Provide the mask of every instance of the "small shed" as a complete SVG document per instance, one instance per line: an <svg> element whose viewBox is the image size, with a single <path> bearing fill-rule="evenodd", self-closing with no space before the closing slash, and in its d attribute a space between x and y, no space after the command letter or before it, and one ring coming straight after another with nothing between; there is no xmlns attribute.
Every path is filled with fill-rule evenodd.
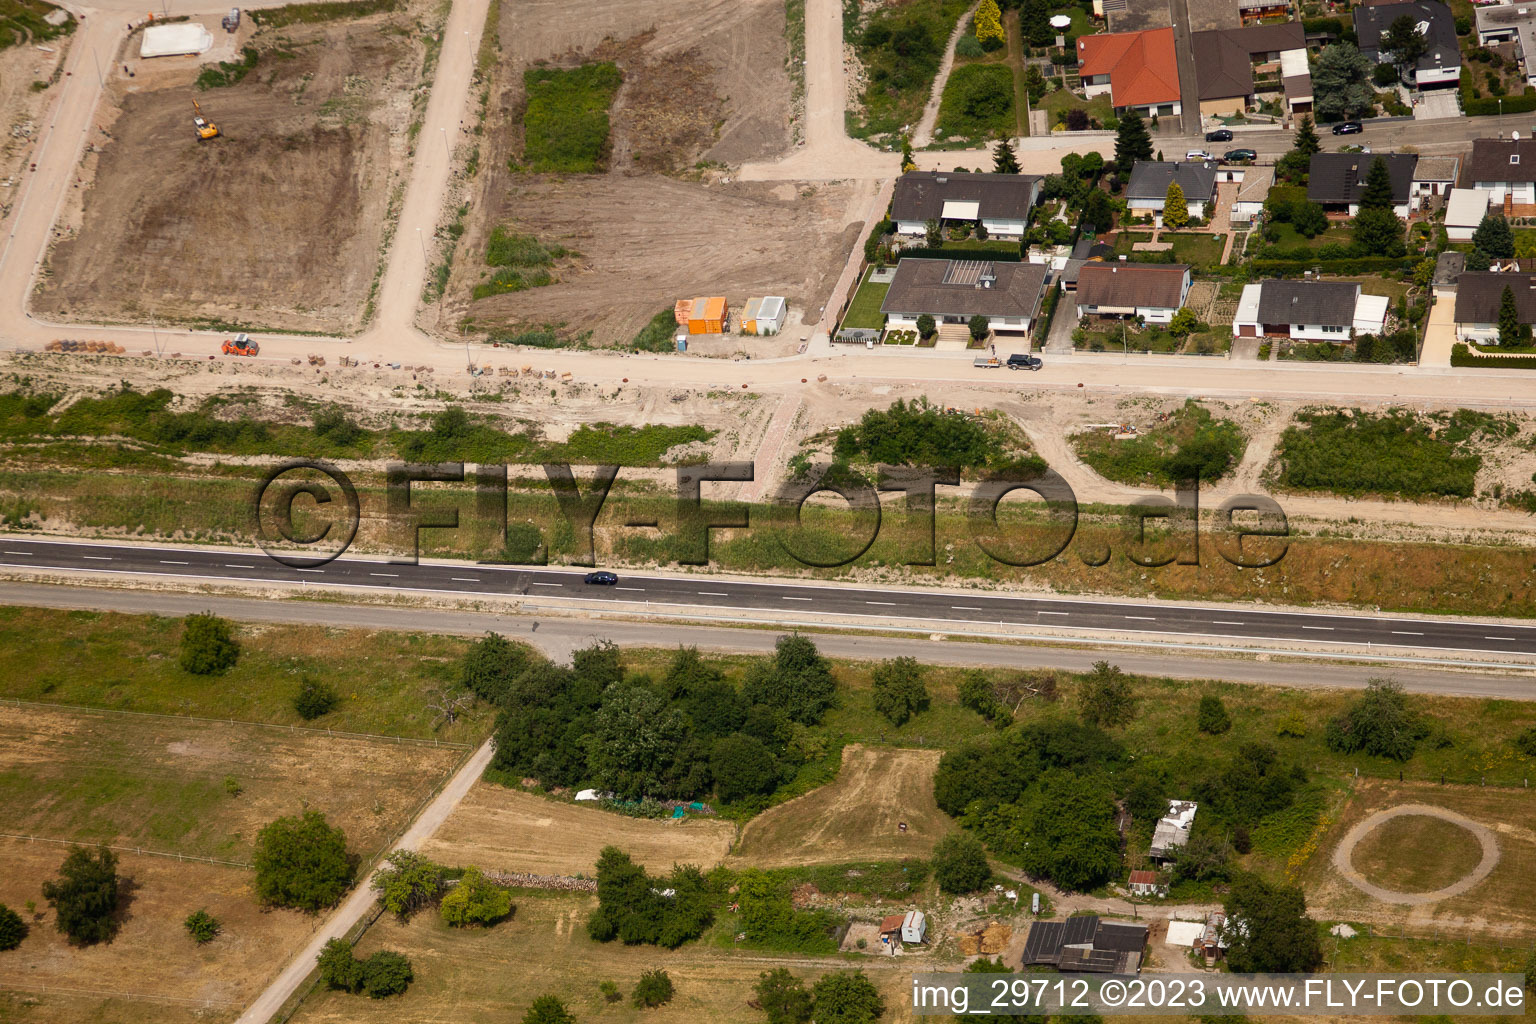
<svg viewBox="0 0 1536 1024"><path fill-rule="evenodd" d="M887 916L881 919L879 927L879 933L882 944L893 946L900 946L904 915L896 914Z"/></svg>
<svg viewBox="0 0 1536 1024"><path fill-rule="evenodd" d="M1135 870L1129 873L1128 888L1133 895L1149 896L1156 895L1160 889L1158 873L1151 870Z"/></svg>
<svg viewBox="0 0 1536 1024"><path fill-rule="evenodd" d="M140 58L146 58L175 55L202 54L213 47L213 37L200 22L185 22L173 24L152 26L145 29L142 36Z"/></svg>
<svg viewBox="0 0 1536 1024"><path fill-rule="evenodd" d="M1446 212L1445 223L1448 239L1454 242L1469 242L1490 208L1490 193L1482 189L1470 189L1454 188L1450 190Z"/></svg>
<svg viewBox="0 0 1536 1024"><path fill-rule="evenodd" d="M688 314L687 326L690 334L716 334L724 332L727 315L727 305L725 297L703 297L693 299Z"/></svg>
<svg viewBox="0 0 1536 1024"><path fill-rule="evenodd" d="M783 328L787 311L785 299L779 296L749 298L743 309L741 320L741 333L767 336L776 334Z"/></svg>

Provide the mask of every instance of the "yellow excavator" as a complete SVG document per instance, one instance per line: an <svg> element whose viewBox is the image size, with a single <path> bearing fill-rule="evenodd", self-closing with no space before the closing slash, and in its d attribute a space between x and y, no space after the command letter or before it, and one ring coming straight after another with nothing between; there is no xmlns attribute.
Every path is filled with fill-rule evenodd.
<svg viewBox="0 0 1536 1024"><path fill-rule="evenodd" d="M217 125L203 117L198 102L194 99L193 103L194 109L194 128L198 138L203 141L209 140L219 137L220 133Z"/></svg>

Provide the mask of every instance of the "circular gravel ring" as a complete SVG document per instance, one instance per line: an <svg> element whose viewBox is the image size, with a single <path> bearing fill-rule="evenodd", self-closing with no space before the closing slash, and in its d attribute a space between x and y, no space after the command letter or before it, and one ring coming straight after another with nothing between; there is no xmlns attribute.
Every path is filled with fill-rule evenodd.
<svg viewBox="0 0 1536 1024"><path fill-rule="evenodd" d="M1492 831L1484 825L1441 807L1415 804L1405 804L1376 812L1354 826L1344 837L1333 854L1333 866L1350 883L1378 901L1406 905L1421 905L1440 901L1466 892L1484 880L1499 862L1500 851ZM1383 888L1368 881L1352 867L1352 855L1356 846L1365 836L1387 821L1400 816L1427 816L1450 822L1472 833L1482 847L1482 858L1473 870L1451 885L1428 893L1405 893Z"/></svg>

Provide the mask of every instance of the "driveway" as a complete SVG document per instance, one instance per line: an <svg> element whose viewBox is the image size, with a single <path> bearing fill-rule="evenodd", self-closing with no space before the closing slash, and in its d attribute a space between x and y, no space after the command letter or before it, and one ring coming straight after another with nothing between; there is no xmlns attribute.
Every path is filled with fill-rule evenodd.
<svg viewBox="0 0 1536 1024"><path fill-rule="evenodd" d="M1450 368L1451 350L1456 341L1454 323L1454 298L1437 298L1432 307L1419 362L1420 367Z"/></svg>
<svg viewBox="0 0 1536 1024"><path fill-rule="evenodd" d="M1452 90L1437 90L1421 93L1413 108L1413 118L1417 121L1460 117L1462 113L1456 91Z"/></svg>
<svg viewBox="0 0 1536 1024"><path fill-rule="evenodd" d="M1073 294L1064 292L1059 300L1045 345L1041 351L1045 353L1073 352L1072 333L1079 321Z"/></svg>

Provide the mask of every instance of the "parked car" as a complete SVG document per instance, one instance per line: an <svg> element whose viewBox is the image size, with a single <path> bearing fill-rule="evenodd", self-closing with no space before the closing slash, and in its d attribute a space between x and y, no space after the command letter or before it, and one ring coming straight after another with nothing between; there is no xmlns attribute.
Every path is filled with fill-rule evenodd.
<svg viewBox="0 0 1536 1024"><path fill-rule="evenodd" d="M1024 353L1015 353L1009 355L1005 365L1011 370L1019 370L1024 369L1036 371L1042 368L1043 362L1040 358Z"/></svg>
<svg viewBox="0 0 1536 1024"><path fill-rule="evenodd" d="M1233 132L1229 129L1222 128L1206 133L1204 137L1207 142L1229 142L1233 140L1234 136Z"/></svg>
<svg viewBox="0 0 1536 1024"><path fill-rule="evenodd" d="M1224 161L1231 163L1238 162L1251 162L1257 160L1258 156L1256 150L1245 148L1238 148L1226 152L1223 157Z"/></svg>
<svg viewBox="0 0 1536 1024"><path fill-rule="evenodd" d="M1363 126L1361 122L1357 121L1346 121L1334 125L1331 132L1335 135L1341 135L1354 134L1363 132Z"/></svg>
<svg viewBox="0 0 1536 1024"><path fill-rule="evenodd" d="M613 585L618 582L618 578L616 574L610 571L603 570L589 573L585 575L584 580L585 584L602 585Z"/></svg>
<svg viewBox="0 0 1536 1024"><path fill-rule="evenodd" d="M1187 152L1185 157L1186 161L1195 161L1193 162L1208 161L1214 159L1212 155L1208 152L1203 150L1192 150Z"/></svg>

